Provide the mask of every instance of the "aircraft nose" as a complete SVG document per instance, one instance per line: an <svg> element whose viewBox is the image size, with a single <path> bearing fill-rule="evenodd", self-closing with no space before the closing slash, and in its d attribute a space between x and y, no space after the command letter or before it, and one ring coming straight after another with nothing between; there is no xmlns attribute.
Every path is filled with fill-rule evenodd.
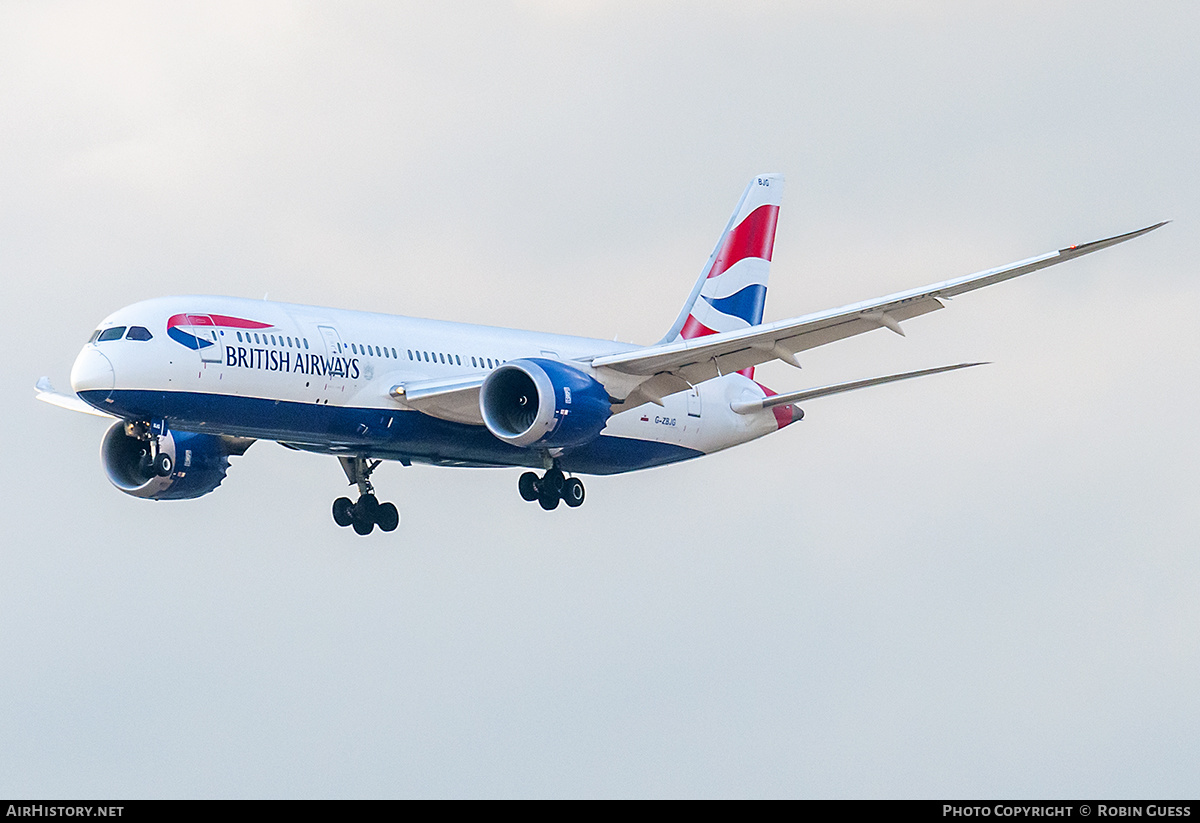
<svg viewBox="0 0 1200 823"><path fill-rule="evenodd" d="M115 383L114 369L110 360L93 346L87 346L78 355L73 365L70 378L73 391L79 394L87 393L91 399L102 402L110 395Z"/></svg>

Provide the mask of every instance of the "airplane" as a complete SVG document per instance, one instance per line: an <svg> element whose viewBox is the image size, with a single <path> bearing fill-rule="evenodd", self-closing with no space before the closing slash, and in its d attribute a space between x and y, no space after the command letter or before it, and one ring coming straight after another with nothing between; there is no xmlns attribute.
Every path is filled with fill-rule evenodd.
<svg viewBox="0 0 1200 823"><path fill-rule="evenodd" d="M754 381L754 367L776 359L798 368L797 353L880 328L904 335L901 323L943 307L949 298L1107 248L1158 229L1163 223L950 280L791 319L762 323L784 177L761 173L750 181L677 317L660 341L647 346L588 338L233 297L175 296L150 299L118 310L101 321L74 361L70 377L73 396L56 392L45 377L38 381L36 398L60 406L116 419L102 440L101 459L108 478L123 493L152 500L193 499L214 491L225 479L230 457L241 456L255 440L273 440L288 448L337 456L358 498L338 497L332 505L333 521L362 535L397 529L400 517L394 503L378 501L370 477L383 460L461 467L527 467L518 482L519 496L548 510L582 505L586 492L578 475L611 475L693 459L772 434L803 418L799 403L825 396L980 365L962 363L782 393Z"/></svg>

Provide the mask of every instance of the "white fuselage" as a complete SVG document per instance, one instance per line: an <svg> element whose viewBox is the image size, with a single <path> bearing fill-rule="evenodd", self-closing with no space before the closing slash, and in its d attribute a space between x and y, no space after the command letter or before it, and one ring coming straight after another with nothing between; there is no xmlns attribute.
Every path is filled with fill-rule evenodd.
<svg viewBox="0 0 1200 823"><path fill-rule="evenodd" d="M121 309L105 319L77 359L71 378L74 391L91 405L125 419L160 420L173 429L276 440L308 450L458 465L543 465L541 450L513 447L493 437L485 427L442 419L409 409L393 388L434 380L475 379L507 361L530 357L558 360L586 372L592 357L626 351L637 347L602 340L355 311L225 297L187 296L153 299ZM771 411L736 415L730 402L764 397L764 390L750 379L733 373L666 397L662 406L649 403L611 416L596 442L563 451L560 458L570 471L609 474L668 463L723 449L771 433L790 421Z"/></svg>

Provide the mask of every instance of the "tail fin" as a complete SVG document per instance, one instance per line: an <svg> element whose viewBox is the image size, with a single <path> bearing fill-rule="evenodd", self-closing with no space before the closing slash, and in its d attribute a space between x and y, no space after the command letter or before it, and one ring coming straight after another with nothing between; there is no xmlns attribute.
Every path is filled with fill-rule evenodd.
<svg viewBox="0 0 1200 823"><path fill-rule="evenodd" d="M747 328L761 323L779 208L784 186L784 177L778 174L763 174L751 180L678 317L661 342L669 342ZM753 367L742 372L753 378Z"/></svg>

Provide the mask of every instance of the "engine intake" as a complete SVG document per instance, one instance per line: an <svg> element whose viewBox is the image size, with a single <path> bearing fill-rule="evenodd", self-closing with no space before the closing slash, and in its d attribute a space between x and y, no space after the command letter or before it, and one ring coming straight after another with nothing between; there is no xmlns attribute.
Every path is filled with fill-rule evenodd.
<svg viewBox="0 0 1200 823"><path fill-rule="evenodd" d="M171 456L172 469L169 475L159 477L149 458L149 443L145 439L128 434L126 422L119 421L110 428L102 441L101 458L107 477L115 487L128 495L155 500L172 500L197 498L216 489L225 478L230 456L243 454L250 442L206 434L170 431L159 439L159 450Z"/></svg>
<svg viewBox="0 0 1200 823"><path fill-rule="evenodd" d="M487 428L498 438L515 446L552 448L578 445L594 439L604 427L611 414L611 400L601 384L583 371L558 361L542 358L528 358L509 362L499 367L485 379L480 392L480 409Z"/></svg>

